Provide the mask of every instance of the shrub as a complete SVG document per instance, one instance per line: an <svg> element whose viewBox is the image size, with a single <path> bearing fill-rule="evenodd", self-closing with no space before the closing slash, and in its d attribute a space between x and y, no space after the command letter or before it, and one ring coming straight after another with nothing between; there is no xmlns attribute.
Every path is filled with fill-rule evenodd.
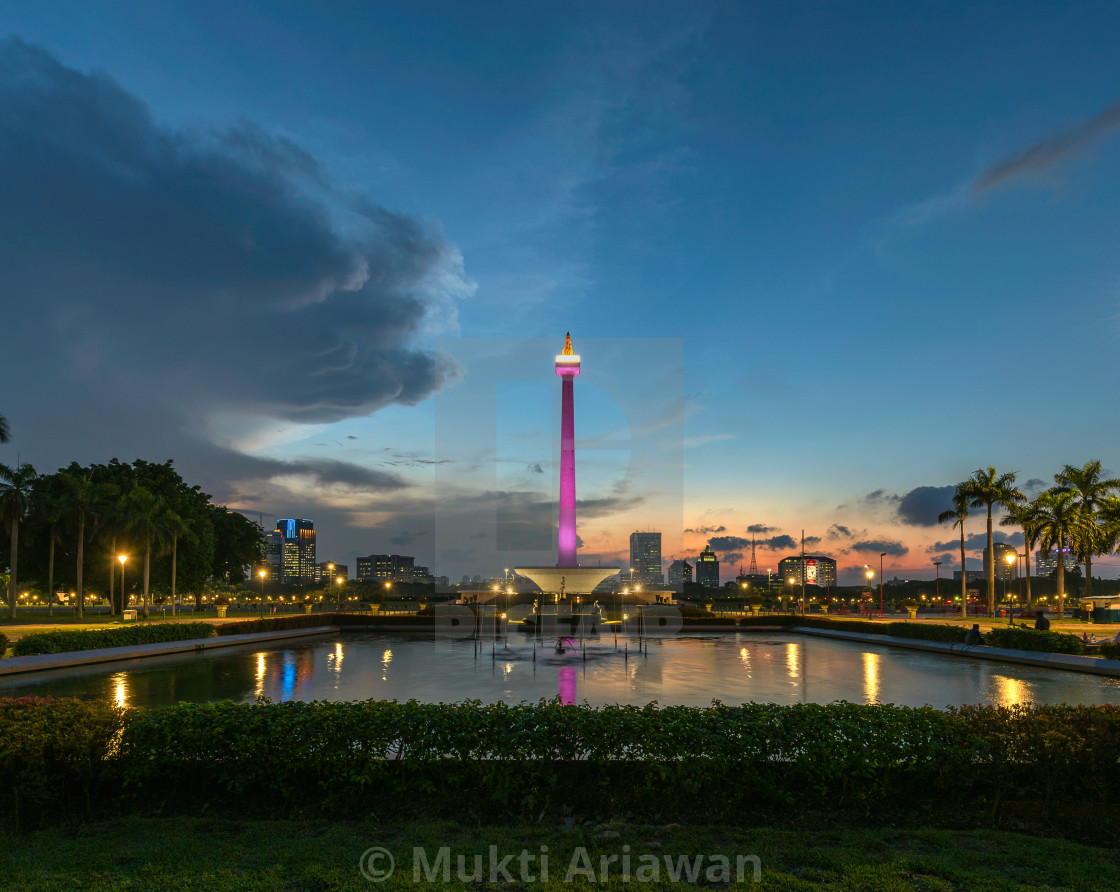
<svg viewBox="0 0 1120 892"><path fill-rule="evenodd" d="M96 649L205 638L215 636L215 626L202 622L187 623L158 623L89 630L58 630L28 634L17 640L13 647L13 656L21 656L58 653L91 649Z"/></svg>
<svg viewBox="0 0 1120 892"><path fill-rule="evenodd" d="M1120 659L1120 644L1103 644L1100 648L1100 652L1103 657L1110 659Z"/></svg>
<svg viewBox="0 0 1120 892"><path fill-rule="evenodd" d="M336 616L329 614L302 614L298 615L252 619L223 623L216 627L218 636L258 633L315 627L336 624Z"/></svg>
<svg viewBox="0 0 1120 892"><path fill-rule="evenodd" d="M0 633L0 659L5 655L8 645L8 640L6 636L2 633Z"/></svg>
<svg viewBox="0 0 1120 892"><path fill-rule="evenodd" d="M950 710L842 703L784 705L753 703L707 707L563 706L557 701L526 704L356 702L214 703L122 710L108 703L28 698L0 702L0 814L30 823L63 820L101 805L106 812L154 809L180 811L214 805L247 813L404 816L418 818L537 819L542 811L632 815L641 820L742 820L750 816L848 814L926 815L931 808L988 827L1001 808L1020 814L1024 802L1060 819L1059 804L1070 803L1066 815L1086 823L1113 815L1120 790L1120 706L966 707Z"/></svg>
<svg viewBox="0 0 1120 892"><path fill-rule="evenodd" d="M967 630L959 626L940 624L900 622L894 622L886 625L886 633L894 637L936 641L950 643L963 643Z"/></svg>
<svg viewBox="0 0 1120 892"><path fill-rule="evenodd" d="M36 824L59 813L89 813L93 795L103 780L118 769L112 759L126 712L108 702L30 697L0 700L0 815L10 815L17 830L21 822Z"/></svg>
<svg viewBox="0 0 1120 892"><path fill-rule="evenodd" d="M984 633L984 643L989 646L1023 650L1070 654L1082 654L1086 651L1080 637L1070 634L1013 627L994 627Z"/></svg>

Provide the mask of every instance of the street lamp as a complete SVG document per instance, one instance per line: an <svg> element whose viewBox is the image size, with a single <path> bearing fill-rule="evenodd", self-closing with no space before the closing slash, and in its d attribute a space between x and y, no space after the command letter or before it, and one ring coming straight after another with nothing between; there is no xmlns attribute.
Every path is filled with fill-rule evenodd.
<svg viewBox="0 0 1120 892"><path fill-rule="evenodd" d="M790 577L787 579L787 583L789 586L789 590L790 594L789 597L792 603L792 594L794 582L795 582L794 577Z"/></svg>
<svg viewBox="0 0 1120 892"><path fill-rule="evenodd" d="M263 607L265 595L264 590L265 584L265 580L267 576L267 571L264 569L260 569L258 573L261 584L261 596L259 612L263 619Z"/></svg>
<svg viewBox="0 0 1120 892"><path fill-rule="evenodd" d="M935 580L935 597L940 605L939 586L939 568L942 562L940 561L933 561L935 568L936 579Z"/></svg>
<svg viewBox="0 0 1120 892"><path fill-rule="evenodd" d="M125 569L125 564L128 558L126 554L117 555L121 565L121 594L122 614L123 616L123 610L127 608L128 603L125 591L124 573Z"/></svg>
<svg viewBox="0 0 1120 892"><path fill-rule="evenodd" d="M341 576L336 577L338 609L340 613L342 609L342 585L345 579Z"/></svg>
<svg viewBox="0 0 1120 892"><path fill-rule="evenodd" d="M1016 562L1018 557L1017 552L1005 553L1005 560L1008 566L1008 572L1006 589L1008 605L1008 624L1013 625L1012 607L1010 594L1011 576L1011 567Z"/></svg>
<svg viewBox="0 0 1120 892"><path fill-rule="evenodd" d="M880 553L880 560L880 613L881 619L884 615L883 602L883 592L884 588L883 583L883 559L887 553Z"/></svg>
<svg viewBox="0 0 1120 892"><path fill-rule="evenodd" d="M873 570L865 565L866 569L865 572L868 582L868 591L870 597L871 591L871 587L874 574ZM869 604L869 618L871 608Z"/></svg>

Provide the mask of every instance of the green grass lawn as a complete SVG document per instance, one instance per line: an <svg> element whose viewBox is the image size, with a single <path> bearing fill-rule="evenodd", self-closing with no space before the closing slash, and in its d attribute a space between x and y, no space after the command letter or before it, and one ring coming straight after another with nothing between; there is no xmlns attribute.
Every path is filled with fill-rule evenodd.
<svg viewBox="0 0 1120 892"><path fill-rule="evenodd" d="M738 856L757 855L762 865L762 883L754 885L751 862L744 862L747 887L770 890L850 889L865 892L904 890L1120 889L1120 870L1114 850L1005 832L877 829L803 832L718 826L541 825L467 828L454 824L381 825L375 820L355 822L233 820L216 817L132 818L43 830L0 841L0 888L26 890L316 890L400 889L437 886L447 888L572 888L564 877L571 865L595 870L598 888L678 888L689 884L671 880L664 860L702 857L698 886L724 885L703 875L718 854L728 857L733 881ZM450 846L451 883L413 880L414 847L422 848L430 865L436 861L441 846ZM389 851L397 863L395 873L384 882L372 883L358 869L364 852L377 845ZM465 855L468 873L475 854L482 855L483 883L458 881L456 855ZM506 864L512 883L499 872L490 883L489 846L497 846L497 860L514 855ZM517 857L524 849L534 859L524 864L537 882L523 883ZM650 878L653 858L659 865L660 882L642 881L637 869L644 863ZM541 846L547 846L549 882L539 883ZM631 860L631 882L623 882L623 856ZM615 856L604 878L602 858ZM367 866L384 867L383 859L367 861ZM575 884L588 887L587 879L576 875Z"/></svg>

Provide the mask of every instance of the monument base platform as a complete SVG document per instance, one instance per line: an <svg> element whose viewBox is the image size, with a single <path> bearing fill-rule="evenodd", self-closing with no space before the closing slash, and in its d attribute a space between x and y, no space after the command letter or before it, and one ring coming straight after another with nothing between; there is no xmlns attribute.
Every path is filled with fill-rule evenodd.
<svg viewBox="0 0 1120 892"><path fill-rule="evenodd" d="M565 595L576 594L590 594L600 582L620 572L619 567L549 567L519 567L514 569L516 573L529 579L539 586L542 591L549 594L558 594L563 587Z"/></svg>

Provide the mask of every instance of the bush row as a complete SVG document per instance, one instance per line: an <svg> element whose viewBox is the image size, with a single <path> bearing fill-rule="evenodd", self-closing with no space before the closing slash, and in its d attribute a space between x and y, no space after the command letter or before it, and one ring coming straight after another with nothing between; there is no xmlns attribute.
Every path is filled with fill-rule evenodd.
<svg viewBox="0 0 1120 892"><path fill-rule="evenodd" d="M1085 645L1079 637L1068 633L996 626L983 633L984 644L989 646L1013 649L1068 654L1085 654Z"/></svg>
<svg viewBox="0 0 1120 892"><path fill-rule="evenodd" d="M7 649L8 645L8 640L6 636L2 633L0 633L0 657L3 657Z"/></svg>
<svg viewBox="0 0 1120 892"><path fill-rule="evenodd" d="M851 703L690 707L580 707L551 702L530 705L430 704L375 701L332 703L185 704L127 711L110 703L27 698L0 702L0 816L25 827L74 815L217 807L252 813L425 818L536 819L542 810L627 815L646 820L731 820L806 813L905 814L948 808L986 824L1004 803L1029 802L1099 820L1113 814L1120 791L1120 707L963 707L953 711Z"/></svg>
<svg viewBox="0 0 1120 892"><path fill-rule="evenodd" d="M339 617L333 614L299 614L297 615L244 620L217 624L216 629L218 636L256 633L307 628L329 625L336 625Z"/></svg>
<svg viewBox="0 0 1120 892"><path fill-rule="evenodd" d="M23 636L16 641L12 650L12 656L48 654L91 649L97 649L213 637L215 633L214 625L202 622L186 623L160 623L87 630L59 630L33 633Z"/></svg>

